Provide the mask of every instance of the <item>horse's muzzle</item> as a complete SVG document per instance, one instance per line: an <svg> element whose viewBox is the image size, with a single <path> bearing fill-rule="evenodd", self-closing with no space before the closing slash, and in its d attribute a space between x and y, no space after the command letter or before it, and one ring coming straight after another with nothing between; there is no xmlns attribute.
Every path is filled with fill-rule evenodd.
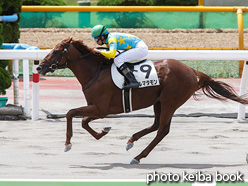
<svg viewBox="0 0 248 186"><path fill-rule="evenodd" d="M49 72L49 68L44 65L39 65L36 69L39 74L44 75L48 72Z"/></svg>

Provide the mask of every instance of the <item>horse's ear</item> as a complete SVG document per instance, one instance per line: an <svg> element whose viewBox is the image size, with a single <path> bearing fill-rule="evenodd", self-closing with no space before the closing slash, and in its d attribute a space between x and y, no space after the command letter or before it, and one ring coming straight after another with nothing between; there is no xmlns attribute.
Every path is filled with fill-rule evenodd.
<svg viewBox="0 0 248 186"><path fill-rule="evenodd" d="M73 39L74 38L70 37L68 38L63 40L64 42L69 44Z"/></svg>

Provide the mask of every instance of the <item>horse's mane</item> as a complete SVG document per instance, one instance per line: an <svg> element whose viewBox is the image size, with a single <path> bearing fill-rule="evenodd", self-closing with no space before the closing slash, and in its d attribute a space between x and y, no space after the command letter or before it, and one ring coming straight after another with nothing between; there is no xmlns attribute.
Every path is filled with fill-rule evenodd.
<svg viewBox="0 0 248 186"><path fill-rule="evenodd" d="M77 50L83 54L86 54L92 52L93 54L96 58L96 60L98 60L102 62L105 62L110 60L106 58L103 55L97 54L93 52L93 48L90 48L85 45L82 40L72 40L71 43Z"/></svg>
<svg viewBox="0 0 248 186"><path fill-rule="evenodd" d="M91 52L92 52L92 48L87 47L83 42L82 40L72 40L71 43L75 48L83 54L85 54Z"/></svg>

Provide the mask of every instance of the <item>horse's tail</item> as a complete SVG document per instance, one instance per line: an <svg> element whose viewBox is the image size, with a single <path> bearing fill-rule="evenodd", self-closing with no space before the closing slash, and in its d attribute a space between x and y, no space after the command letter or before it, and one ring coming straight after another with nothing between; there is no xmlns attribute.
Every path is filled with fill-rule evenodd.
<svg viewBox="0 0 248 186"><path fill-rule="evenodd" d="M235 91L232 86L220 81L216 81L212 79L212 78L205 74L196 70L194 70L195 73L198 77L198 86L197 90L202 89L203 93L207 96L221 101L225 101L228 99L244 104L248 104L247 95L239 96Z"/></svg>

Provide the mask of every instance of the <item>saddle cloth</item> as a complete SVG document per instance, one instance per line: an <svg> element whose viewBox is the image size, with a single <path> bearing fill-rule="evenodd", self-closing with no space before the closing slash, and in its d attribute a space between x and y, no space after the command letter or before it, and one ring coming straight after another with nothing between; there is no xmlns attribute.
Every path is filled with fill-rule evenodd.
<svg viewBox="0 0 248 186"><path fill-rule="evenodd" d="M155 69L154 65L151 60L146 60L143 62L139 62L135 64L131 63L126 63L133 72L134 75L136 79L139 83L139 88L142 88L151 86L155 86L159 85L159 82L156 70ZM122 89L125 82L125 79L123 75L118 71L117 66L113 63L111 67L111 73L114 84L119 88Z"/></svg>

